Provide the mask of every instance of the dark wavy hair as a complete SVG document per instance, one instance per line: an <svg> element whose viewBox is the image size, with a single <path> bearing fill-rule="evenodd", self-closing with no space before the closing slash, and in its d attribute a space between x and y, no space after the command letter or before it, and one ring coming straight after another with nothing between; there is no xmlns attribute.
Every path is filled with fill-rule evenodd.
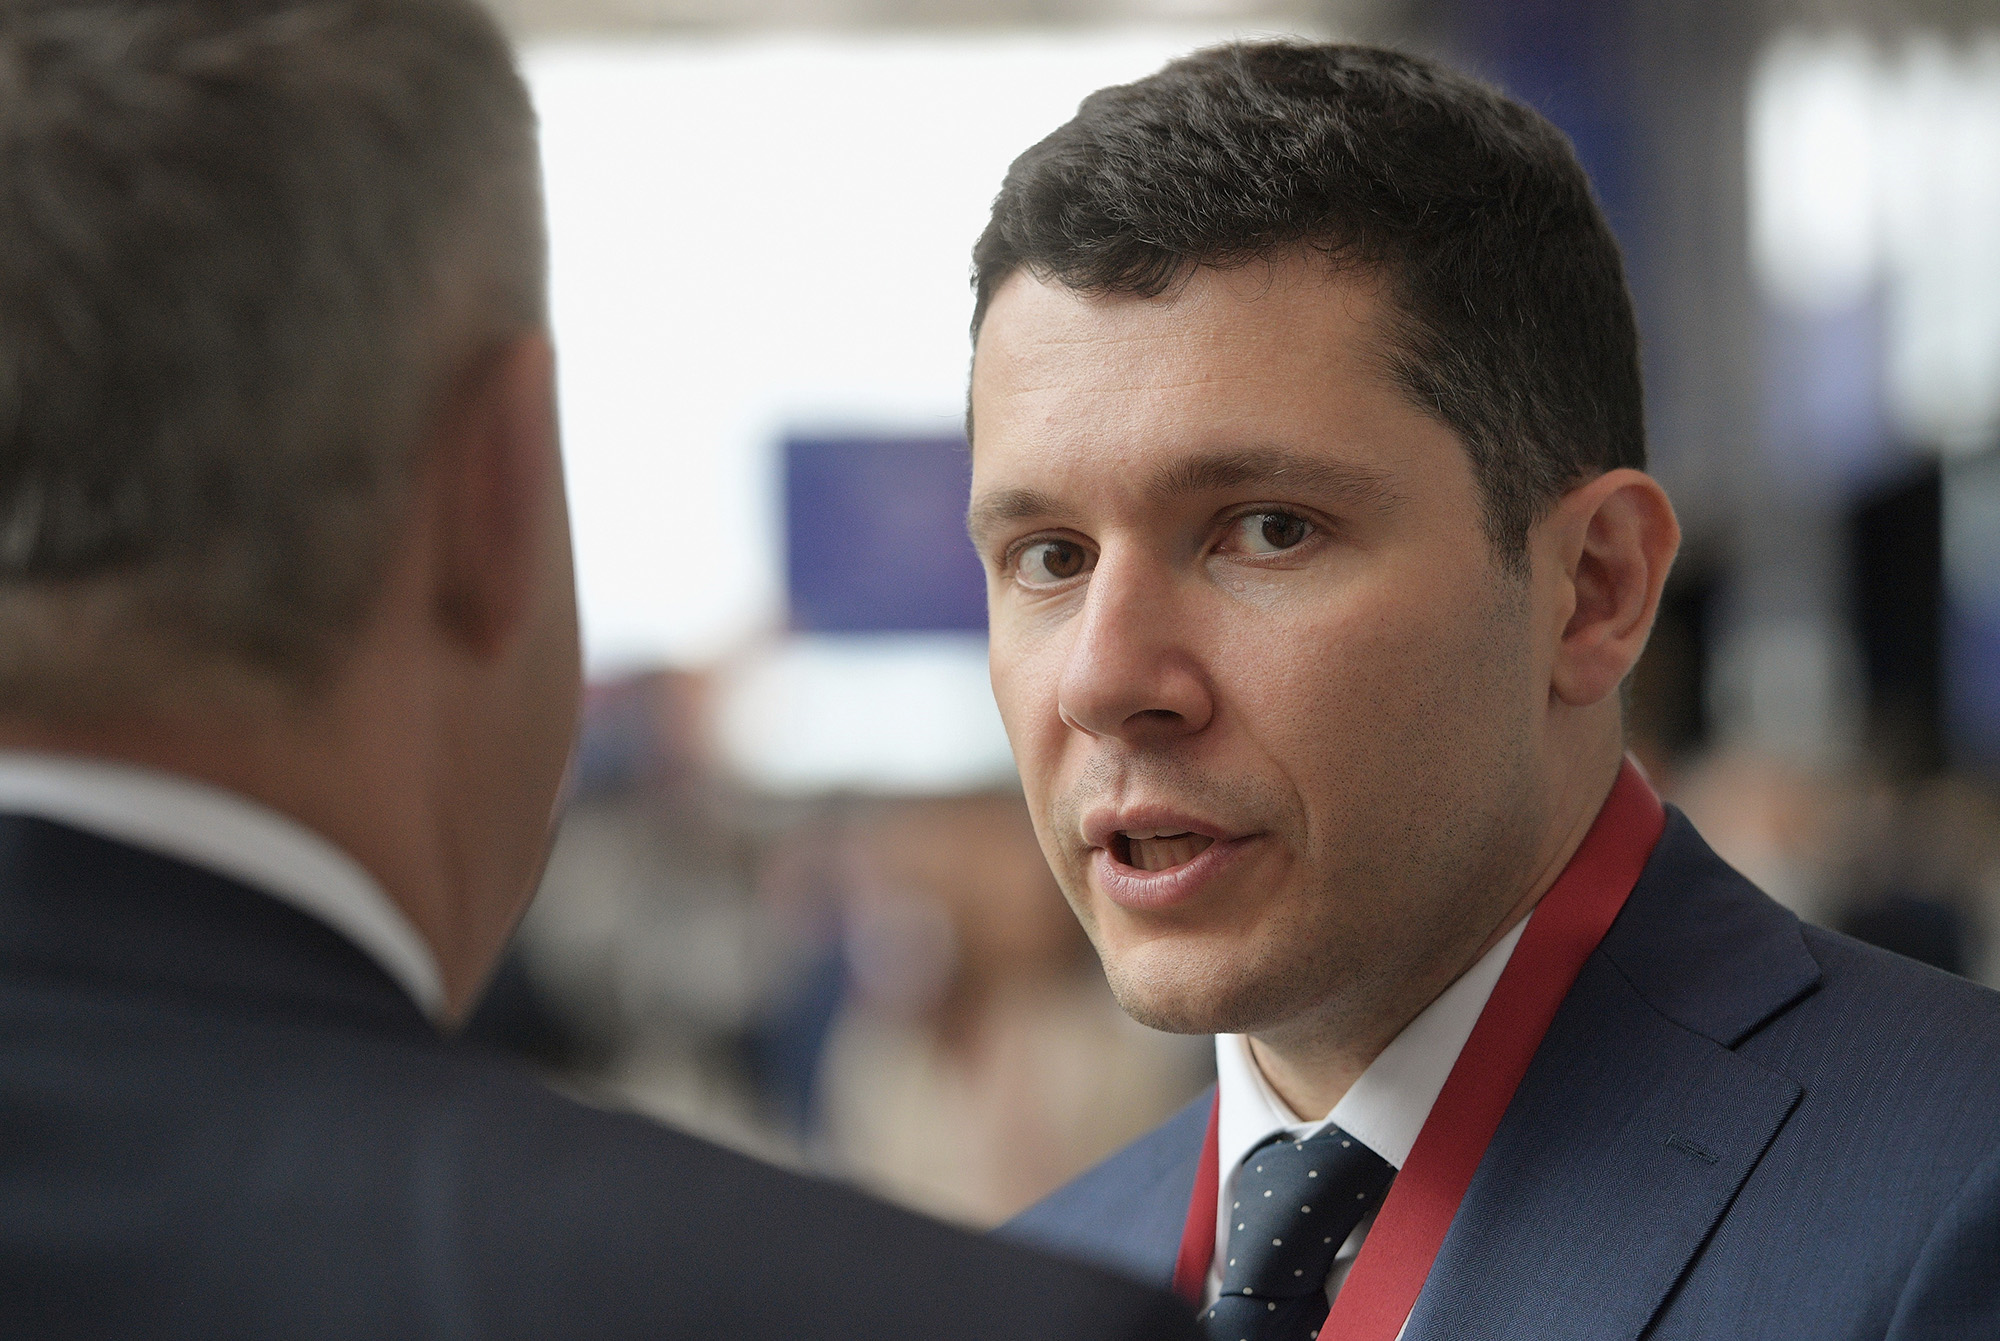
<svg viewBox="0 0 2000 1341"><path fill-rule="evenodd" d="M1227 44L1176 60L1146 79L1092 93L1071 120L1013 162L975 249L974 340L996 290L1018 269L1083 292L1158 295L1199 266L1231 267L1306 249L1384 279L1392 302L1383 358L1396 383L1461 437L1484 493L1488 532L1501 559L1518 570L1529 529L1569 487L1612 468L1646 464L1637 331L1618 247L1566 137L1538 113L1476 81L1418 57L1359 45L1272 41Z"/></svg>

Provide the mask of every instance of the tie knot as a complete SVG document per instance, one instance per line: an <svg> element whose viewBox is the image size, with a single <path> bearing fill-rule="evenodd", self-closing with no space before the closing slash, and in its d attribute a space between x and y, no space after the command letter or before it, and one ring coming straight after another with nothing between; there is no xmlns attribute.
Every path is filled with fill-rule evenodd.
<svg viewBox="0 0 2000 1341"><path fill-rule="evenodd" d="M1330 1123L1309 1138L1296 1139L1281 1134L1252 1151L1239 1168L1232 1197L1222 1293L1277 1301L1321 1292L1339 1247L1385 1193L1395 1172L1387 1162L1341 1128Z"/></svg>

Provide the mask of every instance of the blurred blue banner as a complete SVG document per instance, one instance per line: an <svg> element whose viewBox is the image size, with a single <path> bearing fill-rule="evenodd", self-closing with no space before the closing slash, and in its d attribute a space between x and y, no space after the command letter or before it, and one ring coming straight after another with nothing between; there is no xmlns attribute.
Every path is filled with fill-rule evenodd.
<svg viewBox="0 0 2000 1341"><path fill-rule="evenodd" d="M784 452L787 581L792 629L808 633L869 633L939 631L986 631L984 575L963 528L970 479L970 457L963 438L880 436L788 438Z"/></svg>

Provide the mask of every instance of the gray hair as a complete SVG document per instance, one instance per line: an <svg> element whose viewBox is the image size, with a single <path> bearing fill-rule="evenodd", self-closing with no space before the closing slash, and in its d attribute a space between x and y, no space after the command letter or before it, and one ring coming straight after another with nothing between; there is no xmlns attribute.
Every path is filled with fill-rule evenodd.
<svg viewBox="0 0 2000 1341"><path fill-rule="evenodd" d="M505 40L477 0L0 0L0 701L18 710L88 711L160 690L187 665L227 667L305 694L324 682L379 591L416 464L415 448L450 379L483 344L545 325L545 252L533 110Z"/></svg>

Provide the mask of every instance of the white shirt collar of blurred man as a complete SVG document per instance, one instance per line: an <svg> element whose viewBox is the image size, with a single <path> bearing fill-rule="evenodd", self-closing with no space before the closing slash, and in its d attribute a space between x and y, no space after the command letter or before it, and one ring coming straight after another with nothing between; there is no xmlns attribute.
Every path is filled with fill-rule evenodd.
<svg viewBox="0 0 2000 1341"><path fill-rule="evenodd" d="M372 958L433 1021L441 1020L445 1005L443 982L434 954L410 921L357 862L325 839L291 819L242 796L183 777L143 767L68 756L0 751L0 812L53 821L221 874L270 895L336 930Z"/></svg>
<svg viewBox="0 0 2000 1341"><path fill-rule="evenodd" d="M1330 1113L1316 1120L1301 1119L1270 1087L1254 1059L1246 1035L1216 1036L1219 1114L1217 1120L1219 1182L1216 1245L1207 1282L1205 1303L1213 1303L1220 1291L1231 1229L1228 1212L1242 1158L1276 1132L1303 1138L1333 1122L1400 1170L1530 919L1524 918L1408 1025L1362 1073ZM1373 1213L1360 1223L1339 1250L1326 1284L1329 1301L1335 1296L1373 1223Z"/></svg>

